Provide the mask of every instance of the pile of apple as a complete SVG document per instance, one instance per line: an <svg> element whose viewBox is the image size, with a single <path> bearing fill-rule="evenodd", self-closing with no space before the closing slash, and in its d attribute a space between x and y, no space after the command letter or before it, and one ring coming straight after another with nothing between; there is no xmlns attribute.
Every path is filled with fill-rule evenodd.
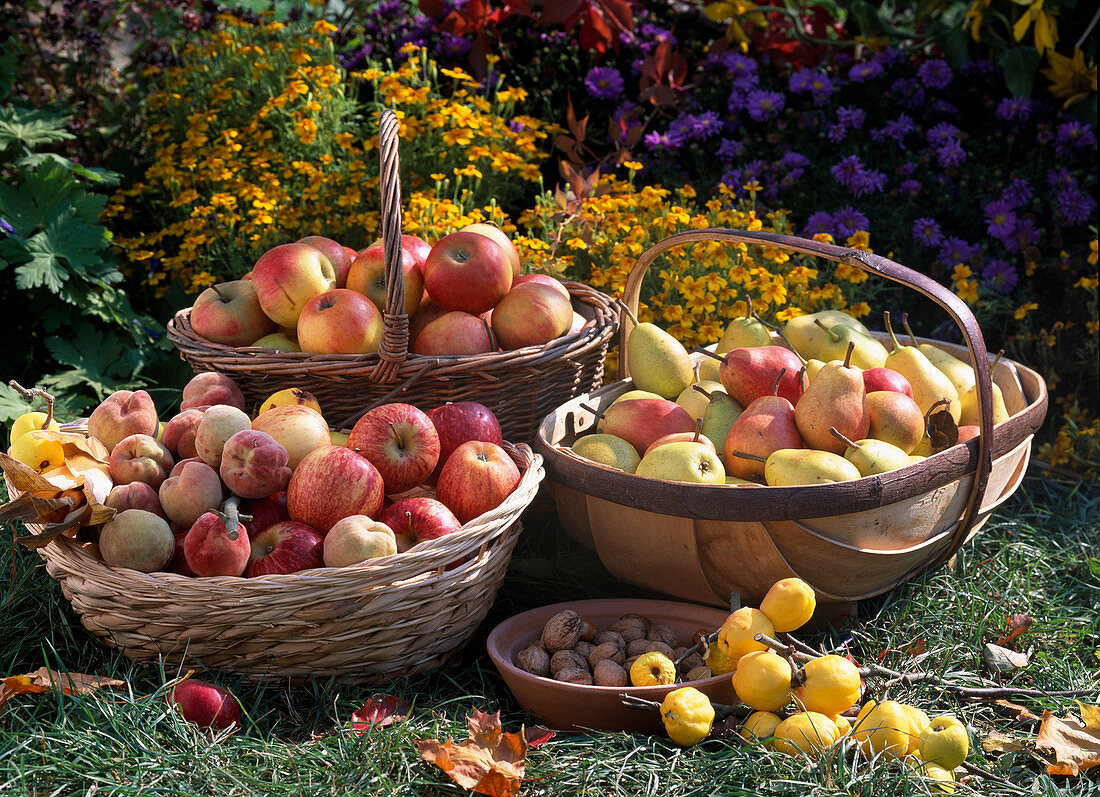
<svg viewBox="0 0 1100 797"><path fill-rule="evenodd" d="M242 279L216 284L199 294L190 313L193 332L208 340L229 346L333 354L370 354L379 350L387 292L383 243L379 241L358 252L326 237L311 236L267 250ZM522 274L519 254L507 234L493 224L473 223L440 239L434 246L413 235L402 235L401 262L405 299L404 312L409 318L409 351L428 356L472 355L539 345L584 327L585 319L573 309L570 293L560 281L545 274Z"/></svg>
<svg viewBox="0 0 1100 797"><path fill-rule="evenodd" d="M500 426L492 411L477 402L455 402L425 412L405 403L387 403L365 412L346 436L330 430L313 395L298 389L281 390L264 402L255 418L248 417L242 392L230 377L211 371L194 376L184 389L180 411L163 425L148 391L118 391L102 402L88 418L88 432L110 452L109 471L113 485L104 503L117 513L99 528L98 553L106 564L147 572L168 571L190 576L255 576L293 572L323 566L340 567L409 550L420 542L456 532L467 522L500 505L521 480L521 472L502 446Z"/></svg>
<svg viewBox="0 0 1100 797"><path fill-rule="evenodd" d="M599 416L594 432L577 438L571 449L581 457L630 473L663 480L709 484L760 484L786 486L848 481L909 466L945 447L979 434L979 409L974 367L930 344L902 345L884 314L892 348L887 348L856 319L840 311L824 311L791 319L780 329L766 326L750 309L750 316L732 320L715 349L696 366L684 345L652 323L636 324L627 339L627 355L633 386L602 411L581 405ZM993 423L1009 418L1000 388L993 384Z"/></svg>

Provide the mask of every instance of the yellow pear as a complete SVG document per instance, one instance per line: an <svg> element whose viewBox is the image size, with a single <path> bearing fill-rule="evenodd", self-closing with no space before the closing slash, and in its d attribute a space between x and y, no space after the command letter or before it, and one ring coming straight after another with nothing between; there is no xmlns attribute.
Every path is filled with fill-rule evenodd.
<svg viewBox="0 0 1100 797"><path fill-rule="evenodd" d="M770 486L789 486L832 483L859 479L861 475L856 466L842 456L830 452L813 449L780 449L769 455L765 463L764 474L766 483Z"/></svg>
<svg viewBox="0 0 1100 797"><path fill-rule="evenodd" d="M573 452L580 456L598 463L630 473L634 473L641 458L635 447L622 438L608 433L591 433L578 438L571 448Z"/></svg>
<svg viewBox="0 0 1100 797"><path fill-rule="evenodd" d="M971 425L979 425L980 416L977 386L974 384L960 395L960 417L958 421L958 426ZM1005 404L1002 391L997 384L992 383L992 408L994 425L999 424L1010 417Z"/></svg>
<svg viewBox="0 0 1100 797"><path fill-rule="evenodd" d="M694 419L702 419L711 401L711 395L714 391L725 392L721 382L714 380L700 380L685 388L676 399L676 403L683 407Z"/></svg>
<svg viewBox="0 0 1100 797"><path fill-rule="evenodd" d="M948 410L957 424L961 411L958 392L954 385L943 372L936 368L916 346L902 346L898 341L890 325L889 311L884 314L886 328L893 343L893 348L887 356L885 367L890 368L902 374L910 383L914 398L922 413L926 413L935 402L945 398L949 401Z"/></svg>
<svg viewBox="0 0 1100 797"><path fill-rule="evenodd" d="M628 367L635 387L653 392L667 399L674 399L687 387L696 380L690 354L680 341L653 323L645 322L639 324L631 330L627 340Z"/></svg>

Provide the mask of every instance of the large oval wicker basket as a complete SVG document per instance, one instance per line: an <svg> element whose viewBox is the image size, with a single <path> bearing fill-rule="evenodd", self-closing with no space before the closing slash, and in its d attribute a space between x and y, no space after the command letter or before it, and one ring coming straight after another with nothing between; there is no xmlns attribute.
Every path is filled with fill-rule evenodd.
<svg viewBox="0 0 1100 797"><path fill-rule="evenodd" d="M192 578L172 573L146 573L108 566L75 541L64 536L37 550L87 630L134 661L227 670L255 680L337 676L350 681L372 683L429 670L443 664L467 643L495 600L521 529L520 515L534 499L544 475L541 458L525 444L504 446L523 473L517 488L501 505L466 524L456 533L421 543L409 551L348 567L314 569L286 575Z"/></svg>
<svg viewBox="0 0 1100 797"><path fill-rule="evenodd" d="M409 318L406 314L400 252L402 225L398 149L398 122L392 111L384 111L380 121L382 229L386 268L387 296L382 339L378 353L366 355L284 353L257 347L233 348L198 337L190 323L190 308L181 309L168 324L167 335L194 371L218 371L235 379L250 404L256 407L275 391L292 387L306 389L317 397L328 419L338 427L349 427L369 408L396 400L427 409L449 402L472 400L487 405L499 418L505 439L531 442L541 418L570 397L598 388L603 380L605 355L618 326L618 308L610 297L580 282L564 281L576 311L588 320L583 328L542 345L478 355L428 357L409 352Z"/></svg>
<svg viewBox="0 0 1100 797"><path fill-rule="evenodd" d="M756 244L815 255L852 265L910 287L939 304L963 331L965 346L928 341L976 365L981 419L979 436L902 469L849 482L791 487L684 484L640 477L599 465L576 455L568 448L579 434L592 430L597 418L581 404L601 410L632 386L629 378L565 403L542 421L534 448L545 456L548 485L564 527L574 537L597 552L605 566L619 578L675 597L726 606L735 591L746 601L757 602L776 580L797 575L812 584L821 603L848 603L878 595L922 571L946 562L1019 485L1028 464L1032 437L1043 421L1047 403L1045 380L1033 370L1001 358L994 375L1012 417L993 427L990 359L976 321L964 303L933 280L889 260L868 253L784 235L713 229L682 233L661 241L640 256L626 283L625 304L636 312L642 276L658 255L670 247L698 241ZM622 375L629 377L628 362L621 356ZM623 322L623 344L630 329Z"/></svg>

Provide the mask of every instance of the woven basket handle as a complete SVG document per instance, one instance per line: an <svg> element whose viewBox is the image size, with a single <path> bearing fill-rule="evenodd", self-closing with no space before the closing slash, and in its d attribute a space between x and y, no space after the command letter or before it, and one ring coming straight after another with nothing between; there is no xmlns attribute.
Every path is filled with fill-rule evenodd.
<svg viewBox="0 0 1100 797"><path fill-rule="evenodd" d="M371 373L371 378L379 382L392 382L396 380L400 368L407 358L409 341L409 318L405 311L405 289L402 266L402 211L398 148L399 142L399 123L395 112L386 108L380 113L379 128L381 214L381 229L385 264L386 306L383 315L383 330L378 352L380 360Z"/></svg>
<svg viewBox="0 0 1100 797"><path fill-rule="evenodd" d="M649 267L660 254L673 247L696 242L713 241L762 245L821 257L879 275L915 290L933 301L944 309L961 330L976 371L980 434L977 439L977 467L964 515L944 553L927 567L932 568L949 559L964 543L977 518L992 466L991 448L993 429L992 407L993 399L988 353L979 325L967 305L950 291L932 279L886 258L863 251L782 234L714 228L674 234L651 246L639 256L625 283L623 302L637 316L642 281ZM619 355L620 379L629 377L626 340L634 324L629 317L623 316L620 325Z"/></svg>

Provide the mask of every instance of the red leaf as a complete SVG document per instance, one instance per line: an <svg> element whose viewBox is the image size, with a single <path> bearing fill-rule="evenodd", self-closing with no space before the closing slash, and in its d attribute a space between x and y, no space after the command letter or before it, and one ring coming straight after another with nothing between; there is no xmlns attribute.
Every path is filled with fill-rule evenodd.
<svg viewBox="0 0 1100 797"><path fill-rule="evenodd" d="M910 644L906 650L909 655L917 656L927 652L927 644L925 639L921 638Z"/></svg>
<svg viewBox="0 0 1100 797"><path fill-rule="evenodd" d="M543 4L540 21L546 24L560 24L567 29L574 24L583 12L587 4L582 0L548 0Z"/></svg>
<svg viewBox="0 0 1100 797"><path fill-rule="evenodd" d="M452 740L442 743L435 739L418 742L419 755L427 762L436 764L463 788L492 797L513 797L519 793L524 774L526 752L529 746L523 730L519 733L505 733L501 727L499 711L491 716L475 709L468 717L469 739L457 744Z"/></svg>
<svg viewBox="0 0 1100 797"><path fill-rule="evenodd" d="M352 730L358 735L368 733L375 727L387 727L406 718L411 706L409 702L392 695L373 695L362 708L352 714L351 719Z"/></svg>
<svg viewBox="0 0 1100 797"><path fill-rule="evenodd" d="M995 643L1003 647L1028 630L1034 622L1033 618L1025 614L1016 613L1006 617L1007 634Z"/></svg>
<svg viewBox="0 0 1100 797"><path fill-rule="evenodd" d="M590 7L586 9L579 37L579 42L582 48L601 54L605 52L612 43L617 41L613 34L610 26L599 8Z"/></svg>
<svg viewBox="0 0 1100 797"><path fill-rule="evenodd" d="M525 730L524 735L529 748L534 748L539 747L554 738L556 735L554 731L542 726L537 725Z"/></svg>

